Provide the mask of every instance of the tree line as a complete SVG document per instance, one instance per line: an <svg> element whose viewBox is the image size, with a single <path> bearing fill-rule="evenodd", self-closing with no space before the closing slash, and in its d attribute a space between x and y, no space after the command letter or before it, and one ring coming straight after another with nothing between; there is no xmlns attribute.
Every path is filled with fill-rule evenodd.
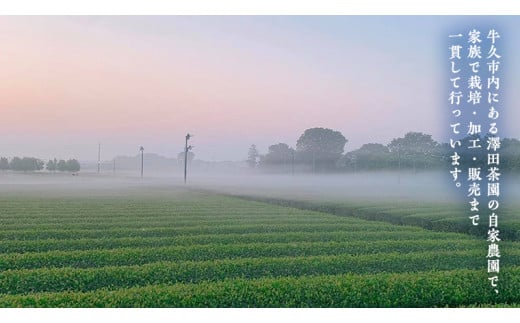
<svg viewBox="0 0 520 323"><path fill-rule="evenodd" d="M295 168L302 171L318 172L387 170L406 169L420 170L445 168L450 164L454 149L447 143L440 143L434 140L431 135L420 132L408 132L402 137L392 139L388 144L374 143L368 143L355 150L344 153L344 147L348 141L341 132L325 128L312 128L304 131L297 141L294 148L285 143L279 143L269 146L266 154L260 154L255 144L250 146L246 163L252 168L268 171L294 171ZM472 135L461 140L461 146L456 149L461 157L459 161L461 166L486 167L487 157L487 151L485 147L488 136ZM520 140L511 138L500 138L501 170L520 171ZM470 150L471 142L476 139L483 145L485 149ZM473 157L477 157L477 162L473 161Z"/></svg>
<svg viewBox="0 0 520 323"><path fill-rule="evenodd" d="M49 160L46 164L43 160L37 158L31 157L14 157L10 160L5 157L0 157L0 170L5 171L7 170L28 172L39 171L46 169L47 171L56 172L54 171L65 172L76 172L80 171L80 163L75 159L63 160L57 160L55 157L53 160Z"/></svg>

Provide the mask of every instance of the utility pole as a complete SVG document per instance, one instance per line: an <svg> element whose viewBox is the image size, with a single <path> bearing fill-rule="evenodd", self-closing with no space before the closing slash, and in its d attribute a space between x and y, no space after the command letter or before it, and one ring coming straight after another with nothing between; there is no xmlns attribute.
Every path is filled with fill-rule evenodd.
<svg viewBox="0 0 520 323"><path fill-rule="evenodd" d="M144 162L144 147L142 146L140 146L139 150L141 153L141 178L143 178Z"/></svg>
<svg viewBox="0 0 520 323"><path fill-rule="evenodd" d="M192 145L188 146L188 140L194 135L191 135L188 133L185 138L185 142L184 161L184 184L186 184L187 174L187 170L188 152L194 147L190 146Z"/></svg>
<svg viewBox="0 0 520 323"><path fill-rule="evenodd" d="M100 171L100 163L101 165L100 157L101 145L99 142L98 147L98 159L97 172L99 175Z"/></svg>
<svg viewBox="0 0 520 323"><path fill-rule="evenodd" d="M114 156L113 163L113 174L117 173L116 172L116 161Z"/></svg>

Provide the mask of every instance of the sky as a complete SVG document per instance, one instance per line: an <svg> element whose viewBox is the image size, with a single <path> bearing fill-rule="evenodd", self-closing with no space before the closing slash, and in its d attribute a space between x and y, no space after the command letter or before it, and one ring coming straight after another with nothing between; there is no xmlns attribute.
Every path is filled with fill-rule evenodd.
<svg viewBox="0 0 520 323"><path fill-rule="evenodd" d="M520 139L520 128L514 124L520 119L519 100L513 95L520 82L520 45L514 32L520 29L520 17L432 16L1 16L0 23L0 156L34 156L40 158L76 158L83 161L96 161L99 142L102 148L102 160L110 160L117 155L137 155L140 145L148 152L174 158L182 150L186 133L195 134L191 141L197 158L212 161L246 159L249 146L256 143L261 153L265 153L269 145L284 142L293 147L306 128L323 127L340 131L348 140L345 150L350 151L370 142L387 143L411 130L431 134L435 140L446 140L450 130L447 97L449 62L447 34L465 32L477 26L492 27L502 32L504 113L499 123L501 134Z"/></svg>

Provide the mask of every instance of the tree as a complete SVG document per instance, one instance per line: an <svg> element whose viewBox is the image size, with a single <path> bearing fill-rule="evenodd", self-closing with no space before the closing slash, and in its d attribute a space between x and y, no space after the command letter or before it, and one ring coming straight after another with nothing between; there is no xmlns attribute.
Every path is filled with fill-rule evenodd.
<svg viewBox="0 0 520 323"><path fill-rule="evenodd" d="M22 163L22 159L16 156L12 158L9 164L9 168L14 171L21 171L23 170Z"/></svg>
<svg viewBox="0 0 520 323"><path fill-rule="evenodd" d="M45 165L44 161L41 160L36 158L29 158L29 162L32 168L31 170L37 170L35 171L43 170Z"/></svg>
<svg viewBox="0 0 520 323"><path fill-rule="evenodd" d="M76 172L80 171L80 166L79 162L75 159L68 159L66 163L66 167L69 172Z"/></svg>
<svg viewBox="0 0 520 323"><path fill-rule="evenodd" d="M64 160L59 160L57 164L56 169L61 172L67 171L67 162Z"/></svg>
<svg viewBox="0 0 520 323"><path fill-rule="evenodd" d="M357 153L362 154L385 154L390 152L387 146L384 145L379 143L369 143L361 146L357 151Z"/></svg>
<svg viewBox="0 0 520 323"><path fill-rule="evenodd" d="M250 168L256 168L258 161L260 155L259 154L257 148L255 144L252 144L249 149L248 153L248 157L247 161L246 161Z"/></svg>
<svg viewBox="0 0 520 323"><path fill-rule="evenodd" d="M346 154L343 160L344 166L353 170L365 170L382 169L390 167L390 152L387 146L377 143L369 143L365 144L358 149L350 152Z"/></svg>
<svg viewBox="0 0 520 323"><path fill-rule="evenodd" d="M340 158L344 151L344 147L347 142L347 140L340 132L325 128L312 128L306 130L299 138L296 145L296 148L302 161L311 164L313 171L320 169L331 169L335 167L336 161Z"/></svg>
<svg viewBox="0 0 520 323"><path fill-rule="evenodd" d="M66 161L64 160L60 160L58 161L55 157L53 160L49 160L46 165L46 169L53 172L57 171L64 172L66 171L71 172L77 172L80 170L80 166L79 162L75 159L70 159Z"/></svg>
<svg viewBox="0 0 520 323"><path fill-rule="evenodd" d="M0 170L8 170L9 168L9 162L7 158L3 157L1 157L0 160Z"/></svg>
<svg viewBox="0 0 520 323"><path fill-rule="evenodd" d="M284 165L291 162L292 157L294 153L294 149L289 147L286 143L279 143L274 145L269 146L267 155L263 156L260 162L263 165Z"/></svg>
<svg viewBox="0 0 520 323"><path fill-rule="evenodd" d="M415 171L418 162L422 163L425 168L435 160L440 161L442 157L437 155L439 148L439 144L434 140L433 140L431 135L424 134L420 132L407 132L404 137L394 139L388 144L388 148L398 159L398 163L401 165L409 166L411 165Z"/></svg>
<svg viewBox="0 0 520 323"><path fill-rule="evenodd" d="M55 157L54 160L49 160L46 165L46 169L53 172L57 170L57 161Z"/></svg>
<svg viewBox="0 0 520 323"><path fill-rule="evenodd" d="M11 161L9 165L10 169L11 169L15 171L25 171L23 172L42 170L44 167L44 162L36 158L30 157L25 157L21 158L17 157L14 157Z"/></svg>

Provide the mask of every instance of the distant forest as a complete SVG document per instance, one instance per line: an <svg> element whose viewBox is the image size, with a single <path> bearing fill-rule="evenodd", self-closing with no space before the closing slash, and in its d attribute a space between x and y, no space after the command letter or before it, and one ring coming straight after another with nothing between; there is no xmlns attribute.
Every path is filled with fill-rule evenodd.
<svg viewBox="0 0 520 323"><path fill-rule="evenodd" d="M14 157L10 160L5 157L0 157L0 170L4 171L9 170L23 172L31 172L38 171L46 169L47 171L56 172L79 172L81 167L79 162L75 159L63 160L58 160L56 159L50 160L46 163L42 160L32 157Z"/></svg>
<svg viewBox="0 0 520 323"><path fill-rule="evenodd" d="M279 143L269 146L265 154L260 153L254 144L250 146L245 162L248 168L257 172L276 173L312 172L317 173L370 171L407 169L415 171L441 169L449 168L454 151L448 143L440 143L433 140L431 135L418 132L408 132L402 137L392 139L388 144L374 143L366 143L358 149L344 153L344 148L348 141L341 132L326 128L311 128L304 131L293 148L285 143ZM81 167L77 159L61 160L54 159L47 162L33 157L14 157L10 159L0 156L0 171L32 172L45 170L51 172L79 172ZM461 167L487 167L487 154L486 145L488 136L472 135L461 140L461 145L456 150L460 157L459 162ZM500 170L505 171L520 171L520 140L511 138L500 138ZM184 153L180 152L175 160L151 154L144 157L159 169L181 167L184 161ZM135 169L139 167L140 156L134 157L117 157L114 161L114 168L117 161L118 169ZM195 153L189 152L188 163L197 168L211 168L210 163L195 160ZM470 149L471 143L477 139L480 143L483 149ZM239 167L238 164L230 163L227 168Z"/></svg>
<svg viewBox="0 0 520 323"><path fill-rule="evenodd" d="M363 145L358 149L344 153L344 147L348 140L338 131L325 128L312 128L306 130L299 138L294 149L285 143L280 143L269 146L267 153L261 154L254 143L249 149L247 163L250 168L268 172L308 171L313 172L344 172L409 169L416 171L446 168L450 164L455 150L447 143L440 143L433 140L431 135L418 132L408 132L402 137L393 139L386 145L379 143L368 143ZM461 145L456 150L461 157L459 161L461 166L468 165L472 167L487 167L487 154L486 145L488 136L472 135L461 140ZM500 169L505 170L516 171L520 170L520 140L511 138L501 138L499 151L500 155ZM478 150L469 148L473 140L478 140L483 148ZM472 161L475 156L477 161Z"/></svg>

